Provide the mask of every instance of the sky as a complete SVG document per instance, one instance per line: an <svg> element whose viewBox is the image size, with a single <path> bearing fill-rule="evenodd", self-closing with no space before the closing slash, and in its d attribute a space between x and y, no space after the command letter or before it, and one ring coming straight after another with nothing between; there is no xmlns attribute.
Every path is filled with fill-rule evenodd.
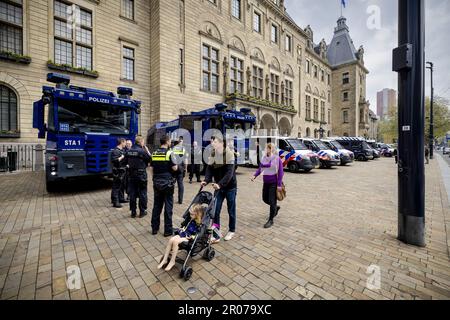
<svg viewBox="0 0 450 320"><path fill-rule="evenodd" d="M392 50L398 46L398 13L397 6L399 1L391 0L346 0L347 5L343 10L343 14L347 19L347 24L356 49L363 44L365 51L365 64L370 72L367 78L367 97L371 104L371 109L376 112L376 93L384 88L391 88L397 90L397 74L392 71ZM434 81L435 95L444 97L450 100L450 60L448 56L450 52L450 0L425 0L426 10L426 35L426 61L434 62ZM289 14L301 28L305 28L308 24L312 27L314 34L314 42L319 43L323 37L329 45L332 39L337 20L341 14L341 0L285 0L285 5ZM427 69L426 78L426 95L430 96L430 74Z"/></svg>

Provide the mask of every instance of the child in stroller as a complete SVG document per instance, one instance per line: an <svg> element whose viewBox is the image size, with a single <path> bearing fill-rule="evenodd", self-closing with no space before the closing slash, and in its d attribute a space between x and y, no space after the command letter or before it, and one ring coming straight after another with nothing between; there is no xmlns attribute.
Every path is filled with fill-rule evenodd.
<svg viewBox="0 0 450 320"><path fill-rule="evenodd" d="M201 189L183 216L184 220L181 226L182 228L175 231L176 235L169 240L165 253L158 266L158 270L165 267L165 271L170 271L174 266L176 262L182 265L180 276L189 281L193 271L191 267L186 266L189 257L194 257L204 250L203 256L207 261L212 261L215 255L215 251L211 246L212 234L211 223L214 217L214 211L215 203L213 195L208 192L202 192ZM177 258L179 249L188 251L185 260Z"/></svg>

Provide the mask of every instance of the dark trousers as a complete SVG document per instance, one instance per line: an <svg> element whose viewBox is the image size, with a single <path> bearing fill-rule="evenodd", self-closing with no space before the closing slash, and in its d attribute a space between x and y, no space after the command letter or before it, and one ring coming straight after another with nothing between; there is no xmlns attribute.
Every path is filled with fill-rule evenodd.
<svg viewBox="0 0 450 320"><path fill-rule="evenodd" d="M164 233L169 234L173 232L172 220L173 210L173 202L174 188L170 188L164 191L161 191L155 188L154 189L154 203L152 213L152 219L151 224L152 230L159 230L160 224L160 216L164 206Z"/></svg>
<svg viewBox="0 0 450 320"><path fill-rule="evenodd" d="M214 223L220 226L220 215L222 208L223 203L226 197L229 217L229 232L235 232L236 228L236 201L237 189L233 189L231 190L219 190L215 192L216 200L216 207L215 214Z"/></svg>
<svg viewBox="0 0 450 320"><path fill-rule="evenodd" d="M124 192L124 180L123 176L114 176L111 194L111 202L114 204L125 201Z"/></svg>
<svg viewBox="0 0 450 320"><path fill-rule="evenodd" d="M184 190L184 169L183 172L177 174L176 177L177 184L178 188L178 202L181 203L183 202Z"/></svg>
<svg viewBox="0 0 450 320"><path fill-rule="evenodd" d="M136 178L130 177L129 182L130 209L132 213L136 213L137 207L137 198L139 198L139 208L141 213L147 210L147 201L148 203L147 194L147 181L143 181L138 178Z"/></svg>
<svg viewBox="0 0 450 320"><path fill-rule="evenodd" d="M199 182L201 181L200 176L200 164L193 164L189 165L189 180L192 181L195 173L196 179L197 177L197 182Z"/></svg>
<svg viewBox="0 0 450 320"><path fill-rule="evenodd" d="M263 188L263 195L262 193L264 203L265 203L270 206L270 211L269 220L273 220L275 216L277 209L277 194L276 196L277 190L277 184L273 183L274 184L270 184L264 183Z"/></svg>

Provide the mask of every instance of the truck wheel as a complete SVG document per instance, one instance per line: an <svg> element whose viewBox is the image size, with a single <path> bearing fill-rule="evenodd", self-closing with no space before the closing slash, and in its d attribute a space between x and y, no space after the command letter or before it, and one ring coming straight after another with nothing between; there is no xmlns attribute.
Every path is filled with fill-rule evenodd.
<svg viewBox="0 0 450 320"><path fill-rule="evenodd" d="M288 168L290 172L294 172L294 173L298 172L299 168L298 164L294 162L290 162L292 163L289 163Z"/></svg>
<svg viewBox="0 0 450 320"><path fill-rule="evenodd" d="M56 192L58 185L57 187L57 182L53 181L46 181L46 189L48 193L52 193Z"/></svg>
<svg viewBox="0 0 450 320"><path fill-rule="evenodd" d="M364 155L359 155L358 157L358 161L365 161L366 160Z"/></svg>

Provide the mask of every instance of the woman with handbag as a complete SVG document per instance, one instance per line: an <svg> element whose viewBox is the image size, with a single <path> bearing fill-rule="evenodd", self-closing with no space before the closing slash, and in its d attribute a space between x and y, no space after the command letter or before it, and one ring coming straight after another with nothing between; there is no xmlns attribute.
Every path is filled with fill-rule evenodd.
<svg viewBox="0 0 450 320"><path fill-rule="evenodd" d="M262 197L264 202L270 206L270 213L268 221L264 226L264 228L268 228L273 227L274 219L277 215L280 208L277 204L277 200L283 200L285 196L285 188L283 182L284 171L283 168L283 162L277 154L276 148L273 143L267 143L265 150L265 154L261 161L259 168L251 179L253 181L263 173L263 188Z"/></svg>

